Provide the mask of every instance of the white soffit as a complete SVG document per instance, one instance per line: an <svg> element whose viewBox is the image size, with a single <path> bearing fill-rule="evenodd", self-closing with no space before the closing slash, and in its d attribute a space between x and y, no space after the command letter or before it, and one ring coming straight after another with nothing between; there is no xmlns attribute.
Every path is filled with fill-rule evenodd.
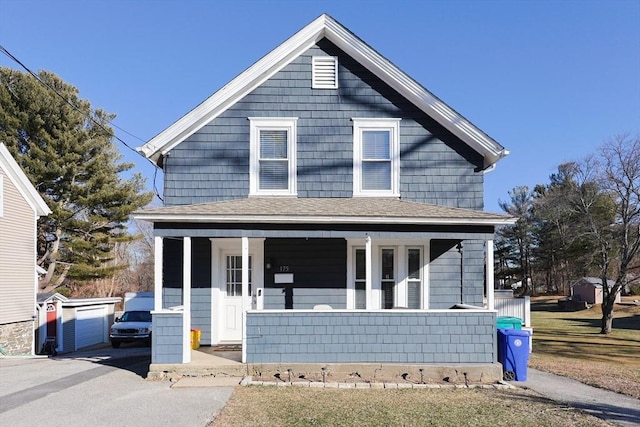
<svg viewBox="0 0 640 427"><path fill-rule="evenodd" d="M330 41L390 86L484 157L484 168L489 167L510 153L503 147L436 97L328 15L323 14L254 64L169 127L137 150L158 164L161 155L169 151L218 116L244 96L259 86L324 37Z"/></svg>

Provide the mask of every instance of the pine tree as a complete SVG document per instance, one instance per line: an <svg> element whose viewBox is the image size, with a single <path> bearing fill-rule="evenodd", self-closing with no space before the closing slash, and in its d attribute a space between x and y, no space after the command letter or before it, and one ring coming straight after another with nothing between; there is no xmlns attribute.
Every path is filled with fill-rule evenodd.
<svg viewBox="0 0 640 427"><path fill-rule="evenodd" d="M152 201L152 193L144 191L145 182L141 175L128 173L134 164L120 162L121 156L113 142L113 132L108 123L116 116L97 109L93 109L89 102L78 97L78 90L52 73L41 71L38 75L43 84L31 75L0 66L0 140L4 142L51 209L53 213L38 222L38 264L48 271L40 284L40 291L49 292L63 285L66 279L80 281L108 277L115 272L109 263L115 243L135 239L127 230L128 214ZM121 178L127 172L130 178Z"/></svg>

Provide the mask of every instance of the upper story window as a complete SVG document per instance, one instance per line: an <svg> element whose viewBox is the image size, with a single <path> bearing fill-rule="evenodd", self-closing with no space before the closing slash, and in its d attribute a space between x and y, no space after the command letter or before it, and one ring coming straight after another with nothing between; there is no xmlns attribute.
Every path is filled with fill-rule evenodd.
<svg viewBox="0 0 640 427"><path fill-rule="evenodd" d="M338 64L337 57L327 56L314 56L312 59L312 89L334 89L338 88Z"/></svg>
<svg viewBox="0 0 640 427"><path fill-rule="evenodd" d="M296 128L297 118L250 118L250 195L295 195L297 191L296 184Z"/></svg>
<svg viewBox="0 0 640 427"><path fill-rule="evenodd" d="M400 119L373 119L353 118L354 132L354 187L353 192L354 196L399 196L399 127Z"/></svg>

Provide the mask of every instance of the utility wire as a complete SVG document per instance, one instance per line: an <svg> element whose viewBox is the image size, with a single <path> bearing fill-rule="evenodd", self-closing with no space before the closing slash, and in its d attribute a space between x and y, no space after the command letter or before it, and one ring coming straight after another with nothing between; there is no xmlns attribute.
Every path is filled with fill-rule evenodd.
<svg viewBox="0 0 640 427"><path fill-rule="evenodd" d="M7 50L4 46L0 45L0 51L23 68L28 73L33 77L41 84L53 92L58 96L67 104L77 111L83 114L83 113L77 106L73 104L63 95L56 89L43 80L17 58ZM164 200L160 195L156 183L158 166L135 149L118 136L114 134L113 137L127 148L151 163L154 167L153 188L156 194L156 197L162 201ZM146 141L116 125L111 120L106 120L107 123L132 137L146 143ZM90 114L88 116L91 121L107 133L111 133L112 132L99 122Z"/></svg>

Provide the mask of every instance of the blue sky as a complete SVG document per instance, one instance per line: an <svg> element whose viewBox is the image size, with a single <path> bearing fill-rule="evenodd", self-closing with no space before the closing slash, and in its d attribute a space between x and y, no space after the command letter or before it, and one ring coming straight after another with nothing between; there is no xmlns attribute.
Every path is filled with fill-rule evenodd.
<svg viewBox="0 0 640 427"><path fill-rule="evenodd" d="M477 0L451 1L324 1L244 0L230 1L18 0L0 0L0 44L34 71L42 69L53 72L79 89L81 97L89 100L94 107L118 114L114 124L141 139L117 130L117 135L133 147L142 145L322 13L328 13L396 65L507 148L512 153L498 164L496 170L486 175L485 210L499 212L498 200L509 201L508 191L517 186L545 183L560 163L581 158L592 153L604 141L620 133L640 134L640 0L522 1ZM120 145L121 152L152 185L153 167L146 159ZM20 67L0 53L0 66Z"/></svg>

